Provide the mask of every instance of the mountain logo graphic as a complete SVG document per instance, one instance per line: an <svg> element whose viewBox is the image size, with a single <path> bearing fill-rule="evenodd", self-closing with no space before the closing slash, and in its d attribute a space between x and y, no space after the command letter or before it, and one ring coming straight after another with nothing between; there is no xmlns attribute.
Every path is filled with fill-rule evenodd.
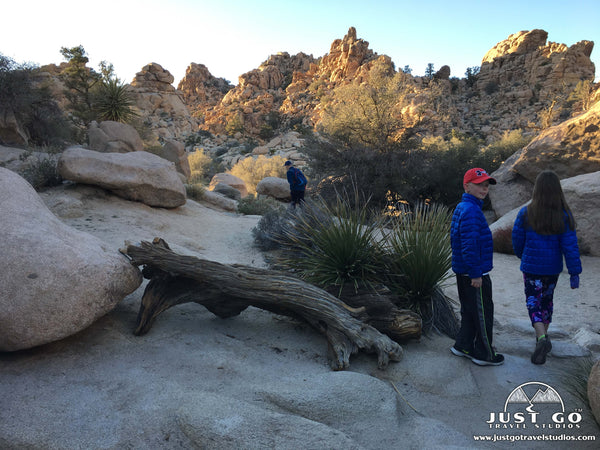
<svg viewBox="0 0 600 450"><path fill-rule="evenodd" d="M529 405L525 409L531 412L536 404L556 404L557 408L564 413L564 403L561 397L554 388L544 383L538 382L528 382L518 386L508 396L504 406L504 411L507 411L507 407L511 404L515 404L524 403ZM531 392L535 390L533 394L529 397L526 392Z"/></svg>

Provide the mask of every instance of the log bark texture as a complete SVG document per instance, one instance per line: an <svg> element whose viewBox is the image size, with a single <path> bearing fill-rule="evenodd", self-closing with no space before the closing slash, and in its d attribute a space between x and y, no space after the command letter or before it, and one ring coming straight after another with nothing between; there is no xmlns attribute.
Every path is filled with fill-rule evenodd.
<svg viewBox="0 0 600 450"><path fill-rule="evenodd" d="M122 252L137 266L144 266L142 272L145 278L150 280L143 295L138 315L135 335L147 334L159 314L173 306L188 302L199 303L220 318L236 316L250 305L279 314L298 318L306 321L326 336L328 343L328 356L331 367L336 371L348 368L350 356L360 350L377 354L379 368L384 369L390 361L400 361L403 351L400 345L368 323L372 320L396 331L389 333L397 338L419 338L421 333L421 322L419 316L409 311L395 311L397 317L370 317L365 306L352 307L325 291L290 275L280 272L243 265L228 265L173 252L164 240L155 238L152 243L144 241L136 245L128 245Z"/></svg>

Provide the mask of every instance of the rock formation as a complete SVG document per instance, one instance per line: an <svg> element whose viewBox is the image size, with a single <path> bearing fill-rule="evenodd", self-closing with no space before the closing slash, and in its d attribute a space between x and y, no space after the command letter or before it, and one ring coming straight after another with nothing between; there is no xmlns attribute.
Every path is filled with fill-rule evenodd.
<svg viewBox="0 0 600 450"><path fill-rule="evenodd" d="M290 188L289 184L286 179L275 177L265 177L257 184L256 189L257 194L259 195L271 197L280 200L290 200Z"/></svg>
<svg viewBox="0 0 600 450"><path fill-rule="evenodd" d="M288 53L284 52L272 56L264 62L258 68L240 76L238 86L228 92L219 104L205 112L205 120L202 127L216 134L235 131L235 127L227 128L227 124L236 124L240 131L252 136L258 136L268 127L271 132L279 126L279 109L285 96L283 92L292 79L294 73L306 71L314 60L311 56L300 53L291 57Z"/></svg>
<svg viewBox="0 0 600 450"><path fill-rule="evenodd" d="M179 83L177 89L181 92L183 101L189 108L193 116L202 121L205 110L215 107L234 86L223 78L215 78L204 64L191 63L186 70L185 76Z"/></svg>
<svg viewBox="0 0 600 450"><path fill-rule="evenodd" d="M497 137L506 130L518 129L529 130L538 130L543 127L543 113L553 112L552 118L547 119L550 124L569 118L573 112L567 102L568 95L580 81L594 79L595 67L590 58L594 43L589 41L581 41L569 47L563 44L547 42L548 32L538 29L530 31L522 31L511 35L505 40L495 45L484 57L473 88L465 91L458 99L458 109L465 112L463 119L465 130L487 136L491 134Z"/></svg>
<svg viewBox="0 0 600 450"><path fill-rule="evenodd" d="M156 155L142 151L125 153L102 153L78 147L70 147L61 154L58 164L59 173L63 179L85 184L95 185L111 191L119 196L130 200L139 201L150 206L172 208L185 204L186 198L185 188L175 169L174 164Z"/></svg>
<svg viewBox="0 0 600 450"><path fill-rule="evenodd" d="M237 197L242 198L246 197L248 195L248 191L246 186L243 180L231 174L227 173L218 173L213 176L210 183L208 188L209 190L219 192L227 196L230 196L226 193L229 191L221 191L219 187L223 185L227 186L237 191L238 193Z"/></svg>
<svg viewBox="0 0 600 450"><path fill-rule="evenodd" d="M523 149L510 157L493 175L499 182L490 193L493 208L497 216L501 216L530 198L536 176L542 170L547 169L554 170L561 179L600 170L600 103L596 103L590 110L576 117L544 130Z"/></svg>
<svg viewBox="0 0 600 450"><path fill-rule="evenodd" d="M183 139L197 130L197 122L192 116L189 109L183 100L183 95L172 86L174 79L171 73L155 63L150 63L142 68L136 75L131 84L130 90L135 100L136 107L138 112L156 136L165 139Z"/></svg>
<svg viewBox="0 0 600 450"><path fill-rule="evenodd" d="M143 142L135 128L130 125L113 121L104 121L99 124L93 121L88 128L88 138L90 149L101 152L107 152L124 153L134 151L144 151L144 146Z"/></svg>
<svg viewBox="0 0 600 450"><path fill-rule="evenodd" d="M137 289L142 280L140 272L130 264L127 259L95 237L65 225L51 213L34 190L25 180L9 170L0 168L0 214L2 218L3 238L0 242L0 345L0 351L13 351L30 348L67 337L87 327L97 319L113 309L124 297Z"/></svg>

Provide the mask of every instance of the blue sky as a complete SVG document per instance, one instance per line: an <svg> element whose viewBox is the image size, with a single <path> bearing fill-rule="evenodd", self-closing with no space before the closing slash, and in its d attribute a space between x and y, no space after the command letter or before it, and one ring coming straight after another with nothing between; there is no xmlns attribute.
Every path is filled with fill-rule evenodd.
<svg viewBox="0 0 600 450"><path fill-rule="evenodd" d="M596 66L596 81L600 80L600 3L596 0L514 0L503 1L471 0L373 0L369 1L287 0L168 0L105 0L99 3L80 0L14 0L3 4L0 31L0 53L21 62L42 64L63 62L60 48L83 45L90 59L90 65L97 70L99 61L105 60L112 63L118 76L128 83L146 63L156 62L172 73L177 85L191 62L204 64L214 76L225 78L237 85L238 76L257 67L272 54L285 51L293 55L301 51L318 58L329 52L333 40L344 36L352 25L356 28L358 37L368 41L373 51L390 56L398 69L410 65L414 75L422 75L428 63L433 63L435 69L449 64L452 76L463 78L467 67L478 66L487 51L514 32L539 28L548 31L548 41L572 45L583 39L596 42L591 57Z"/></svg>

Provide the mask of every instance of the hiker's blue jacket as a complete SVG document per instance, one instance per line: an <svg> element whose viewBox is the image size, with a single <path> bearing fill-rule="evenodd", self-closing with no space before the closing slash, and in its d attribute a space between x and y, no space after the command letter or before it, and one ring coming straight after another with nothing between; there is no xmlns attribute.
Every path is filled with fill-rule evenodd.
<svg viewBox="0 0 600 450"><path fill-rule="evenodd" d="M455 273L467 275L471 278L479 278L493 269L493 244L492 235L482 210L482 201L470 194L464 193L461 201L457 206L453 214L451 226L452 269Z"/></svg>
<svg viewBox="0 0 600 450"><path fill-rule="evenodd" d="M306 188L306 179L300 170L300 169L294 167L290 167L287 172L287 179L290 186L290 191L304 191Z"/></svg>
<svg viewBox="0 0 600 450"><path fill-rule="evenodd" d="M513 227L512 236L513 249L515 253L521 260L520 271L535 275L556 275L561 273L563 269L563 254L569 274L578 276L582 271L576 231L569 228L567 213L565 211L565 231L559 234L547 235L541 235L535 232L527 223L527 205L519 211Z"/></svg>

